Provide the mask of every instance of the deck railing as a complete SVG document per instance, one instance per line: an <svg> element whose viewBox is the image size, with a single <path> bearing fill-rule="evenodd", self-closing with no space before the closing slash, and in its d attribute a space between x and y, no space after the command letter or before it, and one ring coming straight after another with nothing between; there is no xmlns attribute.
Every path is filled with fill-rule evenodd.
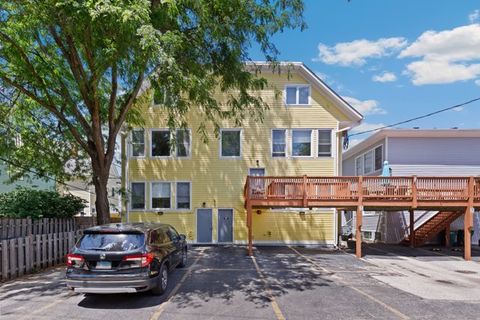
<svg viewBox="0 0 480 320"><path fill-rule="evenodd" d="M245 188L245 198L253 200L266 200L270 201L281 200L328 201L339 201L343 200L356 201L361 194L363 201L468 201L468 195L469 177L417 177L413 176L407 177L341 177L268 177L248 176ZM480 199L480 178L474 178L474 198L477 203Z"/></svg>

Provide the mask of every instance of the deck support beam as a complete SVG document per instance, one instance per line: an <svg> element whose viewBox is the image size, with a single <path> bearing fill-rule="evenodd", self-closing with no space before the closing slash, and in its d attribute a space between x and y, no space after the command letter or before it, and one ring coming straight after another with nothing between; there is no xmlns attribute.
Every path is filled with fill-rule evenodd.
<svg viewBox="0 0 480 320"><path fill-rule="evenodd" d="M445 247L448 248L449 248L451 244L450 243L450 234L451 228L450 230L450 225L448 225L445 229Z"/></svg>
<svg viewBox="0 0 480 320"><path fill-rule="evenodd" d="M363 207L359 206L358 205L356 212L356 230L355 234L356 240L356 257L361 259L362 255L362 230L361 232L363 213Z"/></svg>
<svg viewBox="0 0 480 320"><path fill-rule="evenodd" d="M247 219L248 239L248 254L249 256L253 256L253 245L252 226L252 206L248 200L246 208L247 210Z"/></svg>
<svg viewBox="0 0 480 320"><path fill-rule="evenodd" d="M410 243L410 247L413 248L415 247L415 224L414 211L415 210L411 209L409 211L409 223L410 221L409 230L410 230L409 235Z"/></svg>
<svg viewBox="0 0 480 320"><path fill-rule="evenodd" d="M474 197L474 184L475 182L473 177L469 177L468 188L468 204L465 211L464 220L464 259L470 262L471 258L471 231L473 227Z"/></svg>

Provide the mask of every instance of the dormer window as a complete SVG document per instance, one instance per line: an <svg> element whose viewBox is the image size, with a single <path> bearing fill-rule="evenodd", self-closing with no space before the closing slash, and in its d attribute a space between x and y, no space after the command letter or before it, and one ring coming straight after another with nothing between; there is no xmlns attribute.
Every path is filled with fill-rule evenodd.
<svg viewBox="0 0 480 320"><path fill-rule="evenodd" d="M289 85L285 87L285 102L286 106L306 106L310 104L310 86L308 85Z"/></svg>

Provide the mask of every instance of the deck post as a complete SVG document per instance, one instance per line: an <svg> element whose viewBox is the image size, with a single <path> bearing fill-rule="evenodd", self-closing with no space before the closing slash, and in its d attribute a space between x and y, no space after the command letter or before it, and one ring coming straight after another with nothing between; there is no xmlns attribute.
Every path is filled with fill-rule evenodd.
<svg viewBox="0 0 480 320"><path fill-rule="evenodd" d="M355 232L356 240L356 257L361 259L362 255L362 235L361 231L363 214L363 176L359 176L358 179L358 203L356 213L356 234Z"/></svg>
<svg viewBox="0 0 480 320"><path fill-rule="evenodd" d="M414 211L415 210L411 209L409 211L409 217L410 227L409 225L410 232L409 237L410 241L410 247L413 248L415 247L415 229L414 222L415 224L414 215Z"/></svg>
<svg viewBox="0 0 480 320"><path fill-rule="evenodd" d="M469 176L468 189L468 204L465 211L464 220L464 259L470 262L471 258L471 231L473 224L473 213L474 209L473 205L474 191L474 178Z"/></svg>
<svg viewBox="0 0 480 320"><path fill-rule="evenodd" d="M447 227L446 225L445 232L445 247L448 248L450 247L450 234L451 228L450 230L450 225L448 225Z"/></svg>
<svg viewBox="0 0 480 320"><path fill-rule="evenodd" d="M303 206L306 207L307 205L307 177L305 174L303 177Z"/></svg>
<svg viewBox="0 0 480 320"><path fill-rule="evenodd" d="M356 231L355 235L356 239L356 255L357 259L362 257L362 235L361 231L362 223L363 208L362 206L358 206L356 212Z"/></svg>
<svg viewBox="0 0 480 320"><path fill-rule="evenodd" d="M253 256L253 252L252 233L252 206L250 203L250 201L248 201L247 204L247 218L248 238L248 254L249 256Z"/></svg>

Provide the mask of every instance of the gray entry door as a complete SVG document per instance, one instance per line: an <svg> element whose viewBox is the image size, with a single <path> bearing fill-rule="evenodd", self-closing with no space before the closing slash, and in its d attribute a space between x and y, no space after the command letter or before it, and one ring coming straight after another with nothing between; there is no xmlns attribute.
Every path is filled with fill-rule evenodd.
<svg viewBox="0 0 480 320"><path fill-rule="evenodd" d="M219 209L218 212L218 242L221 243L229 243L233 242L233 209Z"/></svg>
<svg viewBox="0 0 480 320"><path fill-rule="evenodd" d="M212 209L197 209L197 242L200 243L211 243L212 241Z"/></svg>

